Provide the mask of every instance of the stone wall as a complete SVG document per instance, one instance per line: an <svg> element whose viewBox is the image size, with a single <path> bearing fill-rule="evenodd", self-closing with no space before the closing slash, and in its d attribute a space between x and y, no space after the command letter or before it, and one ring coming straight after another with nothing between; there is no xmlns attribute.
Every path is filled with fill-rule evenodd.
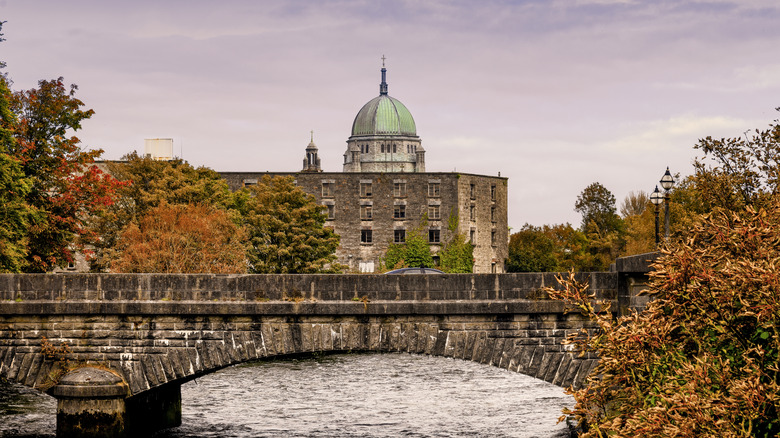
<svg viewBox="0 0 780 438"><path fill-rule="evenodd" d="M593 324L578 313L566 313L564 303L545 299L540 287L554 284L554 274L479 274L395 276L364 275L212 275L99 274L0 275L0 376L39 388L52 384L62 361L41 354L44 344L56 349L68 344L67 359L71 365L97 365L119 374L132 396L168 384L177 384L233 364L266 357L314 352L405 352L461 358L513 370L563 386L579 385L597 361L593 356L578 356L561 343L568 334L584 329L594 330ZM582 274L602 298L615 298L617 276L609 273Z"/></svg>
<svg viewBox="0 0 780 438"><path fill-rule="evenodd" d="M337 254L339 263L349 266L351 272L357 272L372 265L376 271L389 244L394 242L394 230L405 230L407 234L419 228L427 240L429 229L439 229L441 244L452 239L447 223L451 213L459 215L459 230L469 239L471 230L475 230L474 273L503 272L504 262L508 255L507 178L457 173L332 173L328 172L310 173L256 173L220 172L233 191L261 179L263 175L294 176L298 185L315 197L319 204L334 206L334 218L326 222L342 239ZM405 205L405 219L394 218L394 205ZM371 182L372 196L361 196L361 182ZM361 218L361 205L371 205L372 219ZM394 183L406 183L405 195L397 196L394 192ZM372 230L372 243L361 242L361 230ZM439 183L439 195L429 197L428 184ZM330 194L323 195L322 183L332 183ZM430 206L438 207L439 219L432 217L429 213ZM428 219L427 225L421 228L421 220L425 214ZM440 251L441 245L432 244L433 253ZM475 195L472 200L470 184L475 184ZM475 208L475 217L469 217L472 204ZM491 187L496 187L494 200L491 194ZM491 216L493 207L496 212Z"/></svg>

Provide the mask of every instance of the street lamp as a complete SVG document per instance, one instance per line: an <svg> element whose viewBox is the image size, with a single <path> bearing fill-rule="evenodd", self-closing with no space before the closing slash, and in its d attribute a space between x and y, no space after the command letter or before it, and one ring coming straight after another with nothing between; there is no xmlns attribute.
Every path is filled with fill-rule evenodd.
<svg viewBox="0 0 780 438"><path fill-rule="evenodd" d="M663 203L664 196L663 195L656 184L655 190L651 193L650 198L651 202L655 207L655 243L657 249L659 245L659 207L661 203Z"/></svg>
<svg viewBox="0 0 780 438"><path fill-rule="evenodd" d="M660 183L664 190L665 216L665 240L668 240L669 236L669 209L670 191L675 182L670 172L668 166L666 171L661 180L660 179Z"/></svg>

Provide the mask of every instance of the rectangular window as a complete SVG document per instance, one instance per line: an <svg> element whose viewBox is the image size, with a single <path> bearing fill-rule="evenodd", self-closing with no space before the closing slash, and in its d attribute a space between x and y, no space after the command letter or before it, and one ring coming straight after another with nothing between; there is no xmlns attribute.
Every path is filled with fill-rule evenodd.
<svg viewBox="0 0 780 438"><path fill-rule="evenodd" d="M433 182L429 182L428 185L428 197L439 197L440 195L440 183Z"/></svg>
<svg viewBox="0 0 780 438"><path fill-rule="evenodd" d="M333 197L333 183L326 182L322 182L322 197Z"/></svg>
<svg viewBox="0 0 780 438"><path fill-rule="evenodd" d="M439 243L440 241L440 230L438 229L429 229L429 243Z"/></svg>
<svg viewBox="0 0 780 438"><path fill-rule="evenodd" d="M406 184L405 182L396 182L393 186L393 196L396 197L406 197L407 195Z"/></svg>
<svg viewBox="0 0 780 438"><path fill-rule="evenodd" d="M360 216L362 220L371 220L372 218L372 205L361 205L360 210Z"/></svg>
<svg viewBox="0 0 780 438"><path fill-rule="evenodd" d="M496 222L496 208L497 207L493 206L491 208L491 215L490 213L491 220L492 222Z"/></svg>
<svg viewBox="0 0 780 438"><path fill-rule="evenodd" d="M405 243L405 237L406 235L405 230L394 230L394 243L400 244L401 243Z"/></svg>
<svg viewBox="0 0 780 438"><path fill-rule="evenodd" d="M440 218L440 207L436 205L430 205L428 208L428 219L431 220L439 220Z"/></svg>
<svg viewBox="0 0 780 438"><path fill-rule="evenodd" d="M477 244L476 243L476 231L473 229L471 229L470 232L470 243L473 245Z"/></svg>
<svg viewBox="0 0 780 438"><path fill-rule="evenodd" d="M469 220L471 221L475 221L476 219L476 210L474 205L471 205L469 211Z"/></svg>
<svg viewBox="0 0 780 438"><path fill-rule="evenodd" d="M405 219L405 215L406 207L405 205L395 205L394 207L394 211L393 215L394 219L398 220L402 220Z"/></svg>
<svg viewBox="0 0 780 438"><path fill-rule="evenodd" d="M372 230L361 230L361 244L371 244L373 239L372 238Z"/></svg>
<svg viewBox="0 0 780 438"><path fill-rule="evenodd" d="M476 199L476 195L475 184L471 183L470 186L470 198L472 199Z"/></svg>
<svg viewBox="0 0 780 438"><path fill-rule="evenodd" d="M259 184L258 183L258 179L244 179L243 182L243 187L248 187Z"/></svg>
<svg viewBox="0 0 780 438"><path fill-rule="evenodd" d="M492 246L496 246L497 242L497 232L496 230L492 230L491 233L491 244Z"/></svg>
<svg viewBox="0 0 780 438"><path fill-rule="evenodd" d="M496 200L496 186L497 185L493 184L491 186L491 200L494 201Z"/></svg>
<svg viewBox="0 0 780 438"><path fill-rule="evenodd" d="M371 197L372 195L372 183L368 182L361 182L360 185L360 196L363 197Z"/></svg>
<svg viewBox="0 0 780 438"><path fill-rule="evenodd" d="M326 215L327 213L327 219L330 220L336 219L335 218L335 205L331 205L333 204L325 206L327 207Z"/></svg>

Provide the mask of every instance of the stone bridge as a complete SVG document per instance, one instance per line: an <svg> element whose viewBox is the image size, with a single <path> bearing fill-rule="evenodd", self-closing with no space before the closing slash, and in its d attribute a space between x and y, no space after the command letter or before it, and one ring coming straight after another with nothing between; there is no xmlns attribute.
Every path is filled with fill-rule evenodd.
<svg viewBox="0 0 780 438"><path fill-rule="evenodd" d="M58 436L122 436L142 430L177 426L180 422L180 384L234 364L265 358L321 352L405 352L458 358L509 369L565 387L580 385L598 360L594 356L579 356L560 343L568 333L595 326L578 312L566 313L564 303L547 299L540 287L557 285L554 274L362 275L50 274L0 275L0 377L48 392L58 399ZM599 297L616 301L631 290L626 273L579 273Z"/></svg>

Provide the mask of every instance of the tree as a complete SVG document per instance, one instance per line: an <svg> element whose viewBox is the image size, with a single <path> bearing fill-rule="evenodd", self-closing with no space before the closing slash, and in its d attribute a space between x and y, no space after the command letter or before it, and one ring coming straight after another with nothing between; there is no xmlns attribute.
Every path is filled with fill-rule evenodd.
<svg viewBox="0 0 780 438"><path fill-rule="evenodd" d="M425 236L423 231L427 226L427 215L424 215L419 226L415 228L406 234L405 242L398 244L391 243L388 248L382 261L382 263L386 269L393 269L407 267L434 267L434 263L427 237Z"/></svg>
<svg viewBox="0 0 780 438"><path fill-rule="evenodd" d="M440 269L445 272L450 273L472 273L474 261L473 254L474 245L469 242L463 234L458 232L459 219L457 214L451 211L448 220L448 227L451 238L443 246L439 254L440 260Z"/></svg>
<svg viewBox="0 0 780 438"><path fill-rule="evenodd" d="M611 192L599 183L595 182L586 187L578 197L575 206L575 210L583 215L581 229L587 236L589 243L588 250L593 257L593 263L589 270L606 270L611 263L619 256L625 244L625 230L623 222L616 213L615 198Z"/></svg>
<svg viewBox="0 0 780 438"><path fill-rule="evenodd" d="M563 281L564 291L547 290L551 297L571 302L597 321L600 329L594 334L580 333L569 339L582 351L596 351L601 359L583 389L573 392L577 403L572 411L589 429L582 437L619 436L721 436L726 437L777 436L780 431L780 331L780 244L780 200L776 196L769 209L756 211L751 206L739 213L718 208L689 231L685 239L671 242L656 265L648 293L655 298L642 314L634 314L614 320L609 312L600 311L587 292L587 285L577 283L572 277Z"/></svg>
<svg viewBox="0 0 780 438"><path fill-rule="evenodd" d="M632 191L628 194L622 203L620 209L621 214L624 219L630 216L637 216L642 214L646 209L650 200L649 194L641 190L636 192Z"/></svg>
<svg viewBox="0 0 780 438"><path fill-rule="evenodd" d="M682 180L672 192L672 225L679 227L662 249L647 293L654 298L643 313L614 319L593 303L585 285L577 283L572 277L563 281L564 291L548 291L552 298L568 300L596 321L601 329L593 333L581 333L569 339L583 351L596 351L601 359L584 388L573 393L577 402L573 413L590 428L584 436L688 436L761 437L778 436L780 429L780 282L780 194L778 190L780 130L776 119L768 131L758 131L744 139L701 140L697 146L713 159L709 163L696 159L696 174Z"/></svg>
<svg viewBox="0 0 780 438"><path fill-rule="evenodd" d="M575 210L582 215L582 223L581 227L582 231L586 232L590 229L595 229L607 231L616 230L620 228L620 219L616 213L616 201L614 196L611 192L598 182L594 182L588 186L579 194L575 204Z"/></svg>
<svg viewBox="0 0 780 438"><path fill-rule="evenodd" d="M331 228L324 227L326 217L321 206L317 204L314 197L307 194L295 184L293 177L273 177L265 175L258 184L235 193L234 207L240 214L240 220L249 234L249 248L248 253L249 271L253 273L296 273L341 272L342 266L336 263L335 251L339 243L339 236L335 234Z"/></svg>
<svg viewBox="0 0 780 438"><path fill-rule="evenodd" d="M102 237L96 244L98 254L91 268L98 271L107 268L107 261L116 245L119 233L131 223L136 222L149 211L164 203L176 205L203 204L226 210L230 209L234 198L225 180L215 171L205 167L196 168L181 159L162 161L140 156L134 152L122 157L122 161L106 163L109 171L115 178L126 183L118 188L115 203L93 222L93 230Z"/></svg>
<svg viewBox="0 0 780 438"><path fill-rule="evenodd" d="M26 197L31 187L31 181L24 175L18 162L7 154L0 152L0 273L13 273L20 272L25 268L27 261L28 227L37 220L37 211L27 203Z"/></svg>
<svg viewBox="0 0 780 438"><path fill-rule="evenodd" d="M164 202L150 209L136 223L132 222L122 230L118 238L116 256L110 262L111 270L115 272L140 273L245 273L247 268L246 255L246 233L234 223L227 212L204 204L171 205Z"/></svg>
<svg viewBox="0 0 780 438"><path fill-rule="evenodd" d="M0 272L20 272L26 265L29 226L37 220L36 210L28 204L26 198L31 189L32 181L24 175L19 161L5 153L0 152ZM8 87L6 77L0 74L0 150L5 151L11 149L14 142L13 130L17 120L10 109L11 92ZM0 32L0 42L3 36Z"/></svg>
<svg viewBox="0 0 780 438"><path fill-rule="evenodd" d="M73 259L73 253L96 240L97 236L88 226L88 221L112 203L115 190L121 184L92 165L103 150L82 151L78 138L67 134L81 128L81 122L92 116L93 110L82 110L83 103L75 97L77 86L71 85L69 90L64 86L62 77L51 81L41 80L38 88L14 93L11 99L10 108L16 120L13 126L13 141L3 143L4 151L18 161L24 174L31 182L30 189L25 196L29 206L37 210L37 219L29 224L25 270L32 272L44 272Z"/></svg>
<svg viewBox="0 0 780 438"><path fill-rule="evenodd" d="M506 264L506 268L507 272L553 272L559 270L559 264L556 256L558 251L555 240L541 227L536 227L526 223L519 232L513 233L510 237L508 257Z"/></svg>
<svg viewBox="0 0 780 438"><path fill-rule="evenodd" d="M584 233L574 228L568 224L545 225L538 227L526 224L516 233L510 235L509 256L506 262L507 272L557 272L569 270L582 271L589 271L594 270L594 257L588 252L589 242Z"/></svg>
<svg viewBox="0 0 780 438"><path fill-rule="evenodd" d="M780 121L776 120L769 124L769 129L761 130L757 129L749 135L747 131L744 138L723 138L718 141L708 136L693 147L704 152L704 157L698 158L694 161L695 173L694 180L704 208L708 211L718 207L733 211L739 211L748 205L757 208L767 207L772 201L772 197L777 194L780 181Z"/></svg>

